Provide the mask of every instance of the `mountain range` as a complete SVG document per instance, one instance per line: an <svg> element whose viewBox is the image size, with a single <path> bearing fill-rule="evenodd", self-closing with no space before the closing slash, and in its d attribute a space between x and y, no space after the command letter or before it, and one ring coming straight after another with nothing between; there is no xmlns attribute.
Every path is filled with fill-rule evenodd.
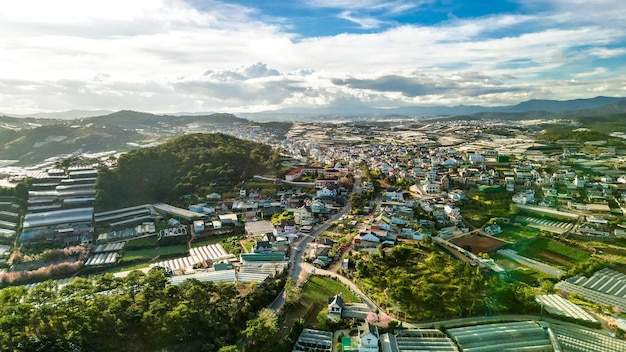
<svg viewBox="0 0 626 352"><path fill-rule="evenodd" d="M252 120L306 120L310 118L339 117L352 118L357 116L362 117L423 117L468 115L482 113L525 113L533 111L554 114L564 113L572 111L594 109L620 102L626 101L626 97L611 97L600 96L592 98L568 100L562 101L533 99L514 105L492 107L476 105L440 106L411 106L392 108L378 108L359 101L349 100L339 100L326 106L301 108L288 108L276 110L250 113L242 113L236 114L240 117ZM39 113L27 115L13 115L7 114L3 116L20 117L30 117L40 119L54 119L67 120L115 115L113 111L101 110L71 110L63 112ZM163 115L173 117L194 117L210 115L214 112L179 112ZM618 107L616 112L623 111Z"/></svg>

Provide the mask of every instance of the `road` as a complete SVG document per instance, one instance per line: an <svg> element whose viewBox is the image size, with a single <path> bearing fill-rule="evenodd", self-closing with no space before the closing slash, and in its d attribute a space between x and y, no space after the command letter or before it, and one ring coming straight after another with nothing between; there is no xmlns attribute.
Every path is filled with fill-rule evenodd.
<svg viewBox="0 0 626 352"><path fill-rule="evenodd" d="M319 235L328 229L332 224L335 221L349 213L352 207L349 202L341 211L334 215L322 224L316 226L312 232L308 234L304 234L293 243L290 250L290 269L289 276L297 283L303 270L306 272L305 265L310 265L303 261L303 256L305 251L297 251L296 248L306 248L309 243ZM283 289L269 307L271 309L276 311L281 308L285 301Z"/></svg>
<svg viewBox="0 0 626 352"><path fill-rule="evenodd" d="M299 248L304 249L311 241L330 227L333 222L338 220L350 212L351 208L351 204L349 200L345 207L339 212L330 218L323 224L317 226L311 233L303 235L292 244L289 257L290 259L290 269L289 276L297 283L299 282L301 273L306 270L305 266L310 264L305 263L303 260L304 251L298 251L295 249ZM269 307L272 310L277 311L282 307L285 302L285 293L283 289ZM359 170L355 174L355 181L353 187L353 192L361 192L361 174ZM307 267L309 269L307 272L312 271Z"/></svg>
<svg viewBox="0 0 626 352"><path fill-rule="evenodd" d="M339 280L352 291L360 297L362 302L366 304L372 311L377 312L385 312L381 308L376 305L364 292L349 279L335 272L327 270L316 268L312 265L308 263L303 263L303 269L308 272L313 272L313 269L316 275L335 277Z"/></svg>

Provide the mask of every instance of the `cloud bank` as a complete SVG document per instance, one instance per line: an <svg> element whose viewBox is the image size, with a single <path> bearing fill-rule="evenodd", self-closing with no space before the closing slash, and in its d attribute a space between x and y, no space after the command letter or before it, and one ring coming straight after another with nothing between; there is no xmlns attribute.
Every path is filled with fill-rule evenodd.
<svg viewBox="0 0 626 352"><path fill-rule="evenodd" d="M26 0L5 5L0 17L0 113L23 113L77 109L131 109L154 112L201 111L249 112L285 108L325 106L341 99L362 102L371 106L450 105L466 104L503 105L533 98L560 99L590 97L599 95L626 96L626 61L626 6L616 0L594 2L557 0L520 2L507 11L472 14L441 5L437 2L317 0L291 6L291 12L277 13L263 7L216 1L189 2L177 0L119 1ZM330 34L316 35L298 29L305 23L311 28L322 15L346 24ZM319 30L330 31L320 19ZM429 21L439 15L444 11L445 18Z"/></svg>

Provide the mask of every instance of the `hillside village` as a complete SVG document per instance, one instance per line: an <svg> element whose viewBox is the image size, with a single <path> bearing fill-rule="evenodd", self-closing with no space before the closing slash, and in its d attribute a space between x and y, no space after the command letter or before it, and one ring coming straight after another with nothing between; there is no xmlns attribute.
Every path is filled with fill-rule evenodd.
<svg viewBox="0 0 626 352"><path fill-rule="evenodd" d="M305 292L309 276L300 273L326 273L336 280L351 280L360 302L345 302L337 292L329 295L325 310L313 307L308 316L328 314L327 330L308 324L294 343L293 351L410 351L420 348L456 351L496 348L502 344L504 330L513 332L510 348L525 346L531 351L558 350L585 351L590 344L610 352L626 349L626 343L612 336L622 336L626 328L623 312L626 308L626 250L624 214L626 198L626 150L600 141L540 140L540 130L531 122L501 122L461 121L418 124L412 121L386 124L294 123L287 132L245 123L224 131L243 139L265 143L282 152L283 176L258 175L243 184L214 187L201 194L191 194L176 204L154 203L101 211L96 206L97 168L106 166L110 154L67 169L44 164L25 170L12 169L5 182L29 186L22 198L6 196L0 204L0 232L4 239L2 285L26 284L33 288L41 281L114 272L122 276L135 269L165 268L173 285L190 278L205 281L247 284L287 275ZM424 321L412 307L374 284L362 272L368 262L395 256L407 246L415 246L418 261L429 260L429 251L445 253L451 260L479 268L487 276L532 287L534 304L523 317L501 319L486 296L484 312L461 311L439 323ZM61 253L41 255L49 248L60 248ZM478 343L470 336L484 336Z"/></svg>

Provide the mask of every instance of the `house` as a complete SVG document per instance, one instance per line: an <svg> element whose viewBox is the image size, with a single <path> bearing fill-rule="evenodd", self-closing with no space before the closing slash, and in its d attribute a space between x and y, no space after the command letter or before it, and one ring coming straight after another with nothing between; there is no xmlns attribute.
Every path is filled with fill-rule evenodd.
<svg viewBox="0 0 626 352"><path fill-rule="evenodd" d="M299 208L297 208L294 212L294 220L297 225L311 225L313 222L313 215L310 209L310 207L303 206Z"/></svg>
<svg viewBox="0 0 626 352"><path fill-rule="evenodd" d="M229 213L231 214L224 214L218 215L219 221L223 224L236 224L238 221L237 215L233 213Z"/></svg>
<svg viewBox="0 0 626 352"><path fill-rule="evenodd" d="M302 168L297 168L292 170L285 175L285 181L292 182L302 176L304 172Z"/></svg>
<svg viewBox="0 0 626 352"><path fill-rule="evenodd" d="M511 176L506 176L504 179L506 187L506 191L511 192L513 192L515 189L515 178Z"/></svg>
<svg viewBox="0 0 626 352"><path fill-rule="evenodd" d="M270 242L268 241L258 241L253 247L253 252L256 253L271 253L272 251L272 246Z"/></svg>
<svg viewBox="0 0 626 352"><path fill-rule="evenodd" d="M363 247L376 247L381 242L380 238L373 233L371 232L366 232L368 233L363 233L359 234L358 239L359 237L359 244Z"/></svg>
<svg viewBox="0 0 626 352"><path fill-rule="evenodd" d="M535 194L533 190L526 190L528 191L521 192L514 195L513 194L512 200L514 203L519 204L533 203Z"/></svg>
<svg viewBox="0 0 626 352"><path fill-rule="evenodd" d="M286 219L288 220L283 220L277 225L276 225L274 233L277 236L283 236L292 235L296 233L296 224L295 220L291 219Z"/></svg>
<svg viewBox="0 0 626 352"><path fill-rule="evenodd" d="M205 230L205 224L204 220L195 220L193 223L194 232L195 234L199 234Z"/></svg>
<svg viewBox="0 0 626 352"><path fill-rule="evenodd" d="M359 337L360 341L358 349L358 352L379 352L379 347L378 343L379 341L379 337L378 328L374 325L366 321L363 326L359 328Z"/></svg>
<svg viewBox="0 0 626 352"><path fill-rule="evenodd" d="M459 188L448 193L448 198L455 202L460 201L465 199L465 193L461 190Z"/></svg>
<svg viewBox="0 0 626 352"><path fill-rule="evenodd" d="M421 183L420 181L421 190L421 194L431 195L435 195L440 193L441 187L441 183L439 182L435 182L428 178L424 179Z"/></svg>
<svg viewBox="0 0 626 352"><path fill-rule="evenodd" d="M338 178L321 178L315 180L315 188L318 189L322 189L326 187L329 188L336 188L336 187L339 183Z"/></svg>
<svg viewBox="0 0 626 352"><path fill-rule="evenodd" d="M337 196L337 190L335 189L329 189L328 187L324 187L316 192L316 196L319 197L333 197Z"/></svg>
<svg viewBox="0 0 626 352"><path fill-rule="evenodd" d="M328 318L333 320L337 320L341 318L351 318L363 321L372 313L371 309L364 303L347 303L343 301L340 293L336 295L328 298L327 303L328 301Z"/></svg>
<svg viewBox="0 0 626 352"><path fill-rule="evenodd" d="M340 293L336 295L328 298L328 317L331 319L340 319L342 315L343 305L344 305L343 300Z"/></svg>
<svg viewBox="0 0 626 352"><path fill-rule="evenodd" d="M493 224L488 226L484 228L484 232L485 232L490 235L494 235L502 233L502 229L501 228L497 223L493 223Z"/></svg>
<svg viewBox="0 0 626 352"><path fill-rule="evenodd" d="M390 188L392 189L387 189L385 193L385 197L387 200L398 201L403 201L403 192L401 188Z"/></svg>

